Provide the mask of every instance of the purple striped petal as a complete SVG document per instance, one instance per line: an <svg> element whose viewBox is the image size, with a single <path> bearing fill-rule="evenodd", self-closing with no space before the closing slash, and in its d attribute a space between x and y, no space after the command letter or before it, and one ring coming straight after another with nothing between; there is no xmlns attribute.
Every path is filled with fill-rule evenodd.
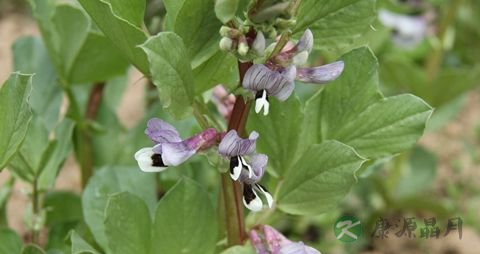
<svg viewBox="0 0 480 254"><path fill-rule="evenodd" d="M303 51L308 51L306 52L310 53L313 47L314 42L314 38L312 33L310 29L306 29L304 33L300 39L299 40L295 47L299 53Z"/></svg>
<svg viewBox="0 0 480 254"><path fill-rule="evenodd" d="M273 71L264 65L260 64L255 64L247 70L242 85L246 89L250 90L256 94L257 92L262 90L266 90L269 96L274 96L281 101L285 100L291 95L293 91L295 86L294 81L296 74L296 67L292 65L279 71Z"/></svg>
<svg viewBox="0 0 480 254"><path fill-rule="evenodd" d="M259 182L263 176L265 171L265 168L268 162L268 156L263 154L255 154L251 156L250 165L254 174L251 178L247 170L242 170L240 177L240 181L249 184L253 184Z"/></svg>
<svg viewBox="0 0 480 254"><path fill-rule="evenodd" d="M344 61L338 61L333 63L312 68L298 68L296 78L303 82L310 83L323 84L327 83L336 79L340 76L344 69Z"/></svg>
<svg viewBox="0 0 480 254"><path fill-rule="evenodd" d="M295 87L295 79L297 71L296 67L294 65L290 65L290 66L282 70L278 73L281 77L279 83L268 90L267 91L269 95L274 96L280 101L284 101L289 98L289 97L292 93Z"/></svg>
<svg viewBox="0 0 480 254"><path fill-rule="evenodd" d="M258 133L254 131L250 134L249 138L247 139L240 138L235 130L230 130L224 137L220 143L218 149L220 154L224 156L229 157L240 156L250 154L254 152L256 147L256 140L258 137Z"/></svg>
<svg viewBox="0 0 480 254"><path fill-rule="evenodd" d="M244 88L252 91L255 93L261 90L267 90L271 88L274 84L274 72L264 65L262 64L255 64L249 68L245 74L244 81L243 79L242 85Z"/></svg>
<svg viewBox="0 0 480 254"><path fill-rule="evenodd" d="M153 142L157 144L167 142L179 142L182 140L181 139L178 132L175 127L174 127L168 123L158 118L153 118L148 121L147 126L145 133Z"/></svg>

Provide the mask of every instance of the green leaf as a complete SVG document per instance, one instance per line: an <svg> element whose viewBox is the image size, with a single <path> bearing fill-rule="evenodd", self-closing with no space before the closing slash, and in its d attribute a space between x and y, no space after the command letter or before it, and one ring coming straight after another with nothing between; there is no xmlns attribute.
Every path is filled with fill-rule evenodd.
<svg viewBox="0 0 480 254"><path fill-rule="evenodd" d="M220 51L216 51L218 52L207 61L193 70L193 75L195 79L195 93L200 94L206 91L219 84L221 84L227 87L232 88L239 84L239 79L238 72L237 59L231 54L226 52Z"/></svg>
<svg viewBox="0 0 480 254"><path fill-rule="evenodd" d="M54 142L56 142L55 148L50 155L40 174L38 183L41 190L48 189L53 187L56 177L66 158L70 152L72 147L72 136L75 122L67 118L66 118L57 126L54 133L55 137Z"/></svg>
<svg viewBox="0 0 480 254"><path fill-rule="evenodd" d="M319 143L325 140L334 139L354 147L361 155L371 159L375 159L392 155L403 151L411 147L423 133L426 123L432 112L431 107L418 97L408 94L384 98L378 89L377 61L372 52L367 48L359 48L347 54L343 58L345 65L344 71L340 77L310 99L306 104L304 128L304 137L302 147L308 147L308 143Z"/></svg>
<svg viewBox="0 0 480 254"><path fill-rule="evenodd" d="M0 171L2 170L17 151L22 143L24 139L28 129L32 114L29 102L29 98L32 88L31 75L26 75L18 73L13 73L0 89L0 112L3 112L0 115Z"/></svg>
<svg viewBox="0 0 480 254"><path fill-rule="evenodd" d="M300 100L295 96L291 96L286 102L280 102L276 100L271 100L270 105L270 111L268 117L261 114L250 113L250 117L248 121L248 129L252 131L255 130L260 134L257 146L260 152L265 153L271 158L276 158L269 160L275 171L281 175L291 168L296 159L297 150L299 142L301 136L302 124L304 117L302 106Z"/></svg>
<svg viewBox="0 0 480 254"><path fill-rule="evenodd" d="M57 191L53 192L50 192L45 195L43 203L43 206L47 212L47 218L46 223L48 226L52 226L56 224L61 224L65 223L78 221L82 219L82 213L81 198L76 194L72 192L64 191Z"/></svg>
<svg viewBox="0 0 480 254"><path fill-rule="evenodd" d="M215 3L215 13L217 17L222 23L226 23L234 18L238 8L239 0L216 0Z"/></svg>
<svg viewBox="0 0 480 254"><path fill-rule="evenodd" d="M303 0L300 6L297 17L297 24L293 32L301 35L305 29L310 28L315 37L315 48L325 50L339 50L355 42L355 40L364 34L376 17L376 0Z"/></svg>
<svg viewBox="0 0 480 254"><path fill-rule="evenodd" d="M108 243L104 225L105 215L105 210L108 198L115 193L126 191L136 195L144 200L152 212L156 203L155 180L155 175L142 173L137 167L125 168L127 167L108 167L96 172L94 176L90 179L83 194L82 199L83 213L85 220L96 240L104 250L108 250Z"/></svg>
<svg viewBox="0 0 480 254"><path fill-rule="evenodd" d="M72 231L70 237L72 246L71 251L72 254L81 254L85 253L94 254L101 254L96 250L79 235L76 231Z"/></svg>
<svg viewBox="0 0 480 254"><path fill-rule="evenodd" d="M226 251L221 252L221 254L255 254L256 252L251 245L247 245L245 246L234 246L225 250Z"/></svg>
<svg viewBox="0 0 480 254"><path fill-rule="evenodd" d="M335 208L338 203L348 192L351 186L356 182L355 171L360 168L364 160L351 147L336 141L324 141L324 143L311 145L309 148L296 163L293 168L295 170L289 170L285 176L285 179L278 195L278 207L283 211L291 214L304 215L311 215L326 212Z"/></svg>
<svg viewBox="0 0 480 254"><path fill-rule="evenodd" d="M127 61L122 58L119 52L104 35L95 30L90 19L86 13L76 5L59 1L39 0L30 0L34 16L37 20L48 51L62 82L68 84L86 82L102 81L124 72L128 65Z"/></svg>
<svg viewBox="0 0 480 254"><path fill-rule="evenodd" d="M113 0L79 0L80 3L92 18L100 29L111 41L130 62L146 75L150 77L147 58L144 52L137 46L145 42L147 36L142 29L144 11L145 9L145 0L129 1L127 5L125 1Z"/></svg>
<svg viewBox="0 0 480 254"><path fill-rule="evenodd" d="M152 224L148 208L143 200L134 195L127 192L123 192L114 195L109 198L106 210L106 215L105 226L107 237L109 241L110 250L116 254L125 254L150 253L151 243L151 224Z"/></svg>
<svg viewBox="0 0 480 254"><path fill-rule="evenodd" d="M437 167L437 162L436 158L433 154L421 147L415 147L411 153L409 157L409 162L400 178L398 180L398 184L394 194L397 198L403 198L409 196L414 196L415 194L422 193L429 190L435 178L436 171Z"/></svg>
<svg viewBox="0 0 480 254"><path fill-rule="evenodd" d="M220 38L219 31L221 24L215 16L214 9L214 1L210 0L165 0L164 2L167 12L166 21L166 26L167 30L172 31L179 35L182 38L187 50L187 54L190 58L192 62L192 68L196 68L205 61L209 59L218 49L218 42Z"/></svg>
<svg viewBox="0 0 480 254"><path fill-rule="evenodd" d="M59 83L57 82L58 77L48 55L48 53L43 43L39 37L23 37L16 40L13 46L14 67L15 71L23 73L35 74L33 80L35 83L35 87L32 91L30 99L30 103L35 114L40 117L43 123L47 128L48 130L52 130L58 122L58 118L63 97L63 93Z"/></svg>
<svg viewBox="0 0 480 254"><path fill-rule="evenodd" d="M73 130L74 122L67 119L60 124L55 131L55 139L49 140L49 133L38 117L34 117L32 121L30 131L27 133L25 142L24 142L16 155L9 164L12 171L19 177L28 182L33 182L36 178L40 179L39 187L43 189L47 189L53 186L57 173L70 150L71 142L71 137Z"/></svg>
<svg viewBox="0 0 480 254"><path fill-rule="evenodd" d="M12 159L9 163L10 170L18 177L28 182L33 182L38 175L44 154L49 152L49 147L48 132L40 121L38 117L33 117L32 121L31 121L29 130L27 133L25 140L15 156Z"/></svg>
<svg viewBox="0 0 480 254"><path fill-rule="evenodd" d="M12 230L5 228L0 228L0 254L20 254L22 246L22 242L19 236Z"/></svg>
<svg viewBox="0 0 480 254"><path fill-rule="evenodd" d="M214 210L207 192L196 182L187 178L183 178L163 197L157 207L153 232L153 247L154 253L170 254L185 253L203 253L207 254L211 253L215 250L217 231L216 218Z"/></svg>
<svg viewBox="0 0 480 254"><path fill-rule="evenodd" d="M69 78L70 82L76 84L94 82L101 82L125 73L128 66L128 63L121 53L111 42L111 41L102 34L92 31L88 35L81 48L75 61L70 70Z"/></svg>
<svg viewBox="0 0 480 254"><path fill-rule="evenodd" d="M24 254L45 254L45 252L38 246L33 244L29 244L25 246L24 246L21 253Z"/></svg>
<svg viewBox="0 0 480 254"><path fill-rule="evenodd" d="M163 32L148 39L141 47L147 55L150 63L150 70L152 74L153 83L158 87L161 102L164 107L177 118L183 118L190 115L193 98L194 88L194 81L186 50L181 38L174 33L170 32Z"/></svg>

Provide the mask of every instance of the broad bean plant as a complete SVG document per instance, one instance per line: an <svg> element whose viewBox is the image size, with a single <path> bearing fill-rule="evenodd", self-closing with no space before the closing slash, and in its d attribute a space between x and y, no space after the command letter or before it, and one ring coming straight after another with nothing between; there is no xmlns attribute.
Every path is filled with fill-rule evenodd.
<svg viewBox="0 0 480 254"><path fill-rule="evenodd" d="M28 0L42 37L22 37L13 45L14 71L0 89L0 169L8 170L13 177L0 189L0 214L5 214L5 205L15 180L28 182L30 205L25 212L25 225L31 232L25 235L25 245L14 231L4 227L0 232L0 253L176 254L180 253L267 254L320 253L322 249L283 235L274 226L284 217L300 218L323 214L335 209L357 181L358 175L379 161L385 161L411 148L422 135L433 110L423 99L411 94L383 95L379 87L379 64L368 43L377 15L377 0L201 0L125 1L103 0ZM134 68L144 76L139 82L145 82L145 117L132 128L125 128L119 119L117 109L126 88L128 76ZM60 170L72 150L81 172L82 194L55 190L54 185ZM0 224L7 225L3 215Z"/></svg>

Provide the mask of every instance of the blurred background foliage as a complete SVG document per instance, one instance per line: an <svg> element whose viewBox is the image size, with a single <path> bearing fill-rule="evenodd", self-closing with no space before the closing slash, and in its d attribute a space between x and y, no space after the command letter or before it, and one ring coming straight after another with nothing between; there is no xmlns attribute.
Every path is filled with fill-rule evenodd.
<svg viewBox="0 0 480 254"><path fill-rule="evenodd" d="M425 138L407 153L369 163L358 172L358 182L338 208L318 216L299 217L274 215L264 222L274 225L293 240L302 240L326 253L473 253L478 249L462 246L477 246L480 239L480 170L480 125L475 115L479 115L480 55L480 0L378 0L377 5L379 16L367 33L356 41L356 45L368 45L374 52L379 61L381 90L388 96L407 92L420 96L436 109L429 122ZM148 190L138 194L146 200L160 198L183 174L195 179L209 190L212 200L218 201L218 174L208 161L212 156L198 156L179 170L168 170L158 176L157 183L135 176L136 163L131 157L138 148L149 144L143 133L147 119L156 116L173 123L184 137L199 131L193 118L179 121L172 119L158 103L151 84L142 85L145 90L144 116L133 118L142 120L124 125L119 116L123 114L119 106L129 86L142 81L142 75L137 74L132 80L132 70L87 15L78 9L65 10L72 18L72 26L85 21L82 28L87 39L74 57L62 48L54 38L41 40L39 36L21 37L12 46L14 70L37 74L36 83L41 89L34 90L31 100L34 111L33 124L35 132L27 139L32 150L41 152L21 151L32 156L33 164L46 163L52 167L40 172L34 164L30 171L12 170L14 177L3 177L0 189L0 225L17 227L7 218L7 206L16 187L15 179L38 185L37 190L45 193L42 203L46 212L32 220L33 208L28 209L24 216L27 229L35 229L35 223L45 224L50 230L43 230L40 240L47 250L58 250L71 254L74 240L97 248L106 248L101 237L90 231L96 219L84 218L83 211L105 208L106 197L102 204L88 203L90 195L102 195L124 190L141 191L122 183L136 181ZM463 218L465 239L460 245L454 231L450 237L457 241L390 238L383 241L370 236L379 217L392 219L415 217L418 226L423 228L423 219L435 217L440 228L445 231L447 219L459 217ZM84 160L98 173L86 184L84 193L52 190L57 173L72 148L78 158L82 158L84 149L93 151L92 161ZM362 221L364 232L360 240L350 244L345 244L335 239L332 232L333 222L343 214L353 214ZM162 30L166 10L161 0L148 0L145 16L146 28L152 35ZM18 13L28 19L34 16L26 1L12 0L0 0L0 22L13 13ZM8 229L0 229L0 238L11 239L12 250L21 245L20 237L27 242L34 236L26 229L19 236ZM315 51L310 58L315 63L331 62L351 48L345 48L338 51ZM83 116L81 121L74 124L65 120L59 122L60 108L65 102L64 93L75 106L66 113L74 117ZM304 102L319 88L311 86L298 86L297 94ZM88 112L94 90L100 91L103 97L96 112ZM37 17L42 34L49 34L56 24L42 23L42 14ZM101 72L107 76L98 77L87 71L93 67L108 69ZM54 135L58 141L55 148L49 148L48 137ZM42 158L53 152L58 160L42 162ZM51 59L48 54L54 51L65 59ZM86 138L93 141L86 146L77 140ZM21 158L15 158L11 167L23 163ZM100 52L96 47L100 44L110 50ZM102 177L114 179L110 182L101 182ZM247 222L256 221L255 216L248 216ZM72 136L74 142L61 145ZM131 173L118 174L118 168ZM207 105L214 110L215 106L211 103ZM79 165L86 169L89 165Z"/></svg>

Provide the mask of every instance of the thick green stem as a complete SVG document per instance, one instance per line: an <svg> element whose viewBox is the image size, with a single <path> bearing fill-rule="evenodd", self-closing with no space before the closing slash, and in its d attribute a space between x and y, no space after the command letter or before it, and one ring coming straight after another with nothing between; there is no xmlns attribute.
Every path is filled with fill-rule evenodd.
<svg viewBox="0 0 480 254"><path fill-rule="evenodd" d="M454 21L462 0L450 0L449 4L447 8L447 12L441 22L438 31L437 36L439 43L434 48L431 53L426 63L425 68L427 76L430 81L434 80L437 76L443 60L445 43L448 29Z"/></svg>

